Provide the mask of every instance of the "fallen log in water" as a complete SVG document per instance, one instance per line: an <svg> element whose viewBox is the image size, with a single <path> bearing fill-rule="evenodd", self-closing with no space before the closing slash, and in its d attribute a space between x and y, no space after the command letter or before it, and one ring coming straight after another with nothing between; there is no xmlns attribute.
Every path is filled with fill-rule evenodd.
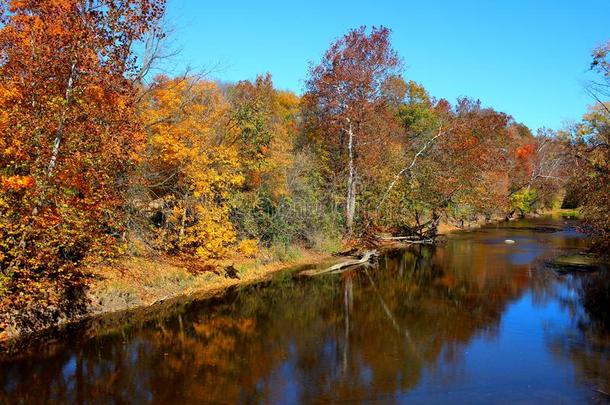
<svg viewBox="0 0 610 405"><path fill-rule="evenodd" d="M409 236L392 236L376 235L377 239L382 240L395 240L399 241L406 240L418 240L422 239L420 237L415 235Z"/></svg>
<svg viewBox="0 0 610 405"><path fill-rule="evenodd" d="M435 244L435 239L423 239L421 240L410 241L406 243L409 245L414 244Z"/></svg>
<svg viewBox="0 0 610 405"><path fill-rule="evenodd" d="M360 259L353 259L338 263L326 269L319 270L309 270L303 271L298 274L308 276L315 276L329 273L338 271L348 267L360 265L364 264L368 262L375 256L379 253L375 250L371 250L363 253Z"/></svg>
<svg viewBox="0 0 610 405"><path fill-rule="evenodd" d="M385 236L377 235L377 239L381 241L398 242L404 242L408 244L432 244L436 241L432 238L422 238L418 236Z"/></svg>

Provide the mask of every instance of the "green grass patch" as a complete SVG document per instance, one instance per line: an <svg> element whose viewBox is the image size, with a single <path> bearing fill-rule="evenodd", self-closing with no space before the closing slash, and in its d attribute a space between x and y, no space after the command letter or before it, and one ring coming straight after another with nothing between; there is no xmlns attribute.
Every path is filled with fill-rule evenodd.
<svg viewBox="0 0 610 405"><path fill-rule="evenodd" d="M577 208L575 209L554 209L551 213L553 217L557 218L578 219L582 219L582 215L580 211L581 210Z"/></svg>
<svg viewBox="0 0 610 405"><path fill-rule="evenodd" d="M281 243L272 245L269 249L271 255L275 262L276 261L285 262L298 260L303 257L300 249L294 245Z"/></svg>

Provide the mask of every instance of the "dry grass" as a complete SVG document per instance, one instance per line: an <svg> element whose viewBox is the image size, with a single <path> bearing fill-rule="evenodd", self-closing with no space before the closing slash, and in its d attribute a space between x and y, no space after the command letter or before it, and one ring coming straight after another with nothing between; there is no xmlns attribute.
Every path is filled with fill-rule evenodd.
<svg viewBox="0 0 610 405"><path fill-rule="evenodd" d="M179 296L195 294L206 296L216 294L232 286L246 284L264 280L276 272L307 264L320 263L333 260L331 255L301 249L297 256L288 261L276 261L265 263L259 259L238 258L234 261L221 263L215 267L203 265L194 259L175 259L158 257L154 258L131 257L123 259L118 266L96 268L92 270L95 279L89 292L91 300L91 313L96 314L120 311L152 305L158 302ZM225 277L223 268L232 263L238 272L239 280Z"/></svg>
<svg viewBox="0 0 610 405"><path fill-rule="evenodd" d="M301 267L336 262L337 258L325 253L295 247L291 247L290 255L284 255L286 260L281 260L272 252L263 252L256 258L246 258L236 253L233 260L218 263L214 266L199 261L194 257L128 256L110 265L91 268L87 270L92 276L87 293L88 302L85 314L74 317L65 317L53 323L41 324L37 331L41 332L51 327L60 326L87 318L101 320L97 323L104 323L102 319L112 319L115 315L122 319L138 312L149 312L158 307L154 304L170 303L183 297L201 299L219 294L234 286L246 285L268 279L275 273ZM0 343L19 340L22 331L15 327L0 329ZM225 277L225 267L230 265L236 269L239 279Z"/></svg>

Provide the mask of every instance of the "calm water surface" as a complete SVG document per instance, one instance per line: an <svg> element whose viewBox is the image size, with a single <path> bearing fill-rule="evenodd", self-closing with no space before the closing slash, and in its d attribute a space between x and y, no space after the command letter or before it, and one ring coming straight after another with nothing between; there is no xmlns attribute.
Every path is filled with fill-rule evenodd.
<svg viewBox="0 0 610 405"><path fill-rule="evenodd" d="M559 275L544 266L545 260L559 254L579 251L588 243L564 221L538 220L509 223L451 237L446 245L396 251L381 257L377 265L339 274L302 280L285 274L270 283L235 291L221 299L185 304L170 314L159 314L153 318L86 338L79 329L62 336L60 342L34 350L30 355L0 360L0 400L7 403L272 403L517 403L602 403L608 399L602 392L610 392L610 336L608 332L608 277L605 271L594 275ZM513 246L503 243L507 237L516 241Z"/></svg>

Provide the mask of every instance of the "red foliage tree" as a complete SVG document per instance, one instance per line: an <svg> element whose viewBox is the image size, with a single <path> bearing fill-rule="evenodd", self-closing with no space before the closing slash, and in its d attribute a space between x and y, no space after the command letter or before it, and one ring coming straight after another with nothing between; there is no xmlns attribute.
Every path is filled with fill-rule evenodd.
<svg viewBox="0 0 610 405"><path fill-rule="evenodd" d="M384 27L373 27L369 34L364 26L349 32L330 46L319 64L311 67L306 84L307 91L304 97L305 114L313 128L311 132L318 137L317 141L322 147L327 157L332 174L345 182L346 186L345 213L347 234L352 235L356 212L357 188L360 172L365 170L364 162L380 154L387 142L388 136L386 122L394 118L389 114L388 99L384 93L384 84L400 69L401 61L390 45L390 30Z"/></svg>

